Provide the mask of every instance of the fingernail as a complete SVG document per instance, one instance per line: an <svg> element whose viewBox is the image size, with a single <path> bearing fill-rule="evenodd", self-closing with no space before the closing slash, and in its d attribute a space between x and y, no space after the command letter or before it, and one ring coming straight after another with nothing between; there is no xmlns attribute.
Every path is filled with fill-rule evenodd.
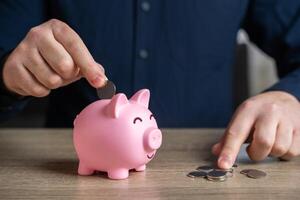
<svg viewBox="0 0 300 200"><path fill-rule="evenodd" d="M232 161L230 157L228 156L222 156L218 159L218 163L221 168L230 169L228 168L232 167Z"/></svg>
<svg viewBox="0 0 300 200"><path fill-rule="evenodd" d="M108 81L108 79L104 73L103 77L104 75L104 80L107 81Z"/></svg>
<svg viewBox="0 0 300 200"><path fill-rule="evenodd" d="M102 77L100 76L96 76L96 78L95 78L90 82L96 87L101 87L104 83L104 81Z"/></svg>

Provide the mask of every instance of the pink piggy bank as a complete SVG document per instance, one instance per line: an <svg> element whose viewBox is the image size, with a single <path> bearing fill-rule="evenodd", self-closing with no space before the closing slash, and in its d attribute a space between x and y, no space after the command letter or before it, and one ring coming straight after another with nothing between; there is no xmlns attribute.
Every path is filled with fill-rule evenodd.
<svg viewBox="0 0 300 200"><path fill-rule="evenodd" d="M150 92L146 89L142 89L129 99L122 93L117 94L111 99L99 100L89 105L78 114L74 122L73 139L75 148L79 159L78 173L81 175L91 175L95 171L104 171L108 173L108 177L112 179L124 179L128 177L130 168L139 171L144 171L148 162L154 157L157 149L161 146L162 140L162 136L161 132L158 128L155 118L148 108L150 96Z"/></svg>

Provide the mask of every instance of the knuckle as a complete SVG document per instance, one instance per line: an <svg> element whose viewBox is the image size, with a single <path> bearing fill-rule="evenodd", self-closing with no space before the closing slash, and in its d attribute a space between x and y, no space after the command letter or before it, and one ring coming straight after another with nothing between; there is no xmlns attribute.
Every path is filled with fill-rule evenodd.
<svg viewBox="0 0 300 200"><path fill-rule="evenodd" d="M27 44L25 44L27 43L23 41L21 42L20 42L17 48L18 51L22 52L26 52L29 48Z"/></svg>
<svg viewBox="0 0 300 200"><path fill-rule="evenodd" d="M277 155L281 155L285 154L288 150L289 149L285 146L280 144L275 144L272 151Z"/></svg>
<svg viewBox="0 0 300 200"><path fill-rule="evenodd" d="M60 34L65 34L68 29L70 29L70 27L64 22L57 19L51 19L50 21L49 19L50 26L51 26L53 30L54 28L56 32Z"/></svg>
<svg viewBox="0 0 300 200"><path fill-rule="evenodd" d="M299 156L300 153L299 150L291 149L288 153L289 158L290 157L294 157Z"/></svg>
<svg viewBox="0 0 300 200"><path fill-rule="evenodd" d="M3 67L3 71L6 70L10 71L15 69L18 65L18 60L17 58L16 60L14 55L10 55L8 59L6 61Z"/></svg>
<svg viewBox="0 0 300 200"><path fill-rule="evenodd" d="M278 103L270 103L266 105L265 108L267 112L274 113L278 111L279 107L277 104Z"/></svg>
<svg viewBox="0 0 300 200"><path fill-rule="evenodd" d="M239 136L240 134L238 131L231 128L227 131L227 137L231 138L235 138Z"/></svg>
<svg viewBox="0 0 300 200"><path fill-rule="evenodd" d="M50 91L38 86L35 86L31 88L31 92L32 96L38 97L42 97L47 96L50 92Z"/></svg>
<svg viewBox="0 0 300 200"><path fill-rule="evenodd" d="M31 31L29 31L27 36L30 41L39 41L41 38L43 36L44 32L43 28L36 26L38 27L34 27L29 30Z"/></svg>
<svg viewBox="0 0 300 200"><path fill-rule="evenodd" d="M31 65L33 66L31 67L42 66L43 63L42 63L40 59L37 58L37 55L32 52L28 51L28 54L25 62L28 64L29 63Z"/></svg>
<svg viewBox="0 0 300 200"><path fill-rule="evenodd" d="M50 20L49 21L49 22L52 28L55 29L56 33L61 34L65 34L68 29L70 29L70 27L64 22L57 19L52 19Z"/></svg>
<svg viewBox="0 0 300 200"><path fill-rule="evenodd" d="M55 76L50 76L47 81L47 87L51 89L55 89L61 86L62 82L61 78L58 76L53 75Z"/></svg>
<svg viewBox="0 0 300 200"><path fill-rule="evenodd" d="M63 59L59 62L59 66L60 66L66 69L71 70L73 69L74 65L73 60L71 59Z"/></svg>
<svg viewBox="0 0 300 200"><path fill-rule="evenodd" d="M245 101L241 104L240 108L243 110L245 110L252 109L255 105L255 100L251 99L249 99Z"/></svg>
<svg viewBox="0 0 300 200"><path fill-rule="evenodd" d="M256 154L252 152L248 152L248 155L250 159L257 162L258 161L260 161L264 159L263 157L260 157L256 155Z"/></svg>
<svg viewBox="0 0 300 200"><path fill-rule="evenodd" d="M259 136L261 137L258 137L256 141L257 141L258 145L262 148L266 149L270 149L271 148L273 144L271 140L271 139L268 138L264 136Z"/></svg>
<svg viewBox="0 0 300 200"><path fill-rule="evenodd" d="M72 52L76 52L80 51L80 48L78 42L76 38L70 38L72 39L68 39L70 40L66 42L66 45L67 49L68 49Z"/></svg>
<svg viewBox="0 0 300 200"><path fill-rule="evenodd" d="M72 60L70 59L63 59L59 61L56 66L60 73L63 78L68 79L73 77L75 69L74 71L74 64Z"/></svg>
<svg viewBox="0 0 300 200"><path fill-rule="evenodd" d="M63 22L57 19L53 18L48 21L52 26L60 26Z"/></svg>
<svg viewBox="0 0 300 200"><path fill-rule="evenodd" d="M247 149L247 153L250 159L254 161L257 161L256 158L253 153L248 150Z"/></svg>

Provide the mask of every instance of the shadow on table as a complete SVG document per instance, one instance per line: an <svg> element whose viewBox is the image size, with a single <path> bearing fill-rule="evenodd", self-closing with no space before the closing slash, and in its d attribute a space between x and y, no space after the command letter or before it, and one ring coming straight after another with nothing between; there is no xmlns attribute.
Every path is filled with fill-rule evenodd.
<svg viewBox="0 0 300 200"><path fill-rule="evenodd" d="M38 166L40 169L48 171L59 174L67 175L72 176L79 176L77 172L78 166L78 160L74 159L59 159L55 160L47 161ZM105 172L95 171L95 173L91 176L96 176L98 177L107 179L107 173Z"/></svg>
<svg viewBox="0 0 300 200"><path fill-rule="evenodd" d="M50 171L56 173L67 175L71 175L72 176L77 175L77 173L78 161L75 159L55 159L57 160L53 160L45 161L46 162L40 161L42 162L38 167L42 170Z"/></svg>

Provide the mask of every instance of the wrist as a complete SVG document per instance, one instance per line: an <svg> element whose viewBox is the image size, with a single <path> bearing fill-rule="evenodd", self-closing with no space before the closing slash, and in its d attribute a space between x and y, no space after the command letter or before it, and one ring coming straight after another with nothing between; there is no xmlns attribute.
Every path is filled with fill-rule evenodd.
<svg viewBox="0 0 300 200"><path fill-rule="evenodd" d="M0 62L0 94L3 95L4 95L9 98L16 99L21 99L25 97L13 91L8 88L6 83L5 82L4 73L5 64L8 58L10 53L8 53L4 56L3 56Z"/></svg>
<svg viewBox="0 0 300 200"><path fill-rule="evenodd" d="M285 91L275 90L277 91L268 91L263 93L265 93L274 95L277 98L283 100L291 100L299 102L297 98L297 97L290 93Z"/></svg>

